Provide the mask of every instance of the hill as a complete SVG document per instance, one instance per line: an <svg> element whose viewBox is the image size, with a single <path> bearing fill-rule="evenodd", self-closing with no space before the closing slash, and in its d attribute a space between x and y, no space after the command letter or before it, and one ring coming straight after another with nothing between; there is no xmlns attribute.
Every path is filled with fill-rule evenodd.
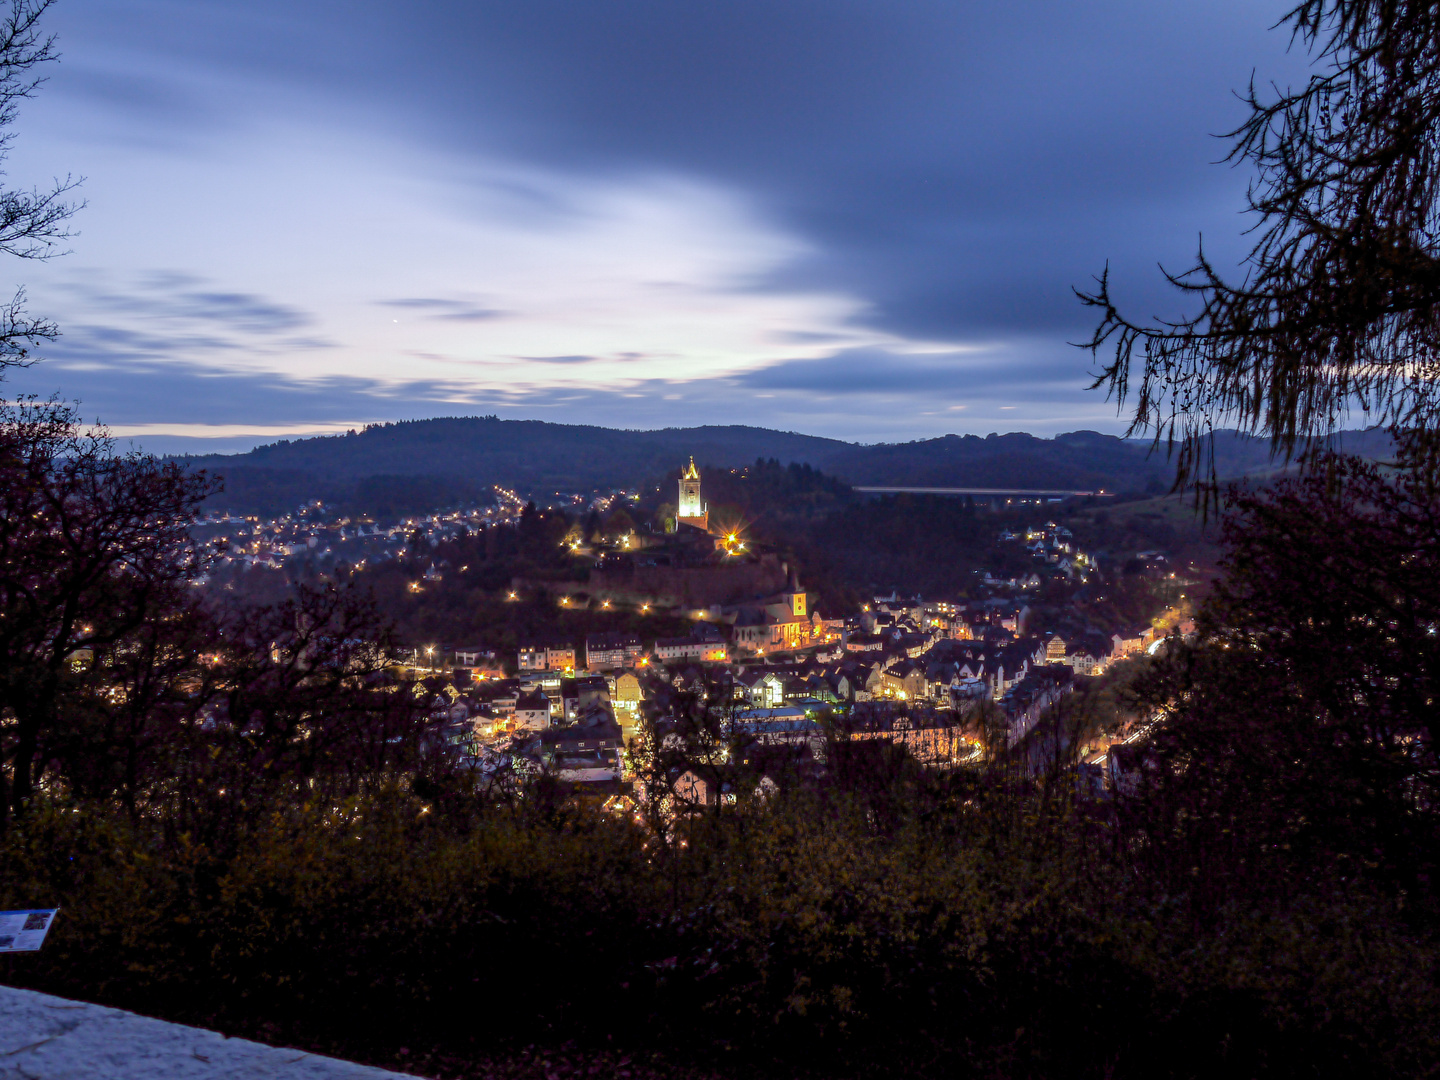
<svg viewBox="0 0 1440 1080"><path fill-rule="evenodd" d="M869 445L740 425L636 431L491 417L426 419L373 426L345 435L280 441L243 454L192 456L180 460L224 475L227 489L214 502L240 511L270 513L315 498L380 516L405 515L484 497L495 484L541 499L553 493L640 486L656 482L692 455L702 467L735 468L760 458L813 465L851 485L1105 489L1123 494L1162 494L1169 486L1171 467L1163 452L1152 453L1148 444L1087 430L1046 439L1023 433L943 437L906 443ZM1274 467L1265 441L1225 432L1216 451L1223 475L1240 475ZM1368 448L1377 440L1357 432L1357 444Z"/></svg>

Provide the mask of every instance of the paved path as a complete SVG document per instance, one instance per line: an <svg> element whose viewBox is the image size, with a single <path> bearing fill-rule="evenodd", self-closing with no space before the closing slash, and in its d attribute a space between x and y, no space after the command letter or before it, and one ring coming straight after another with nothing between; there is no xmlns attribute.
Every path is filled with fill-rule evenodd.
<svg viewBox="0 0 1440 1080"><path fill-rule="evenodd" d="M0 986L0 1080L273 1080L394 1080L402 1074L294 1050L272 1047L242 1039L228 1039L215 1032L144 1017L126 1011L77 1002L31 991Z"/></svg>

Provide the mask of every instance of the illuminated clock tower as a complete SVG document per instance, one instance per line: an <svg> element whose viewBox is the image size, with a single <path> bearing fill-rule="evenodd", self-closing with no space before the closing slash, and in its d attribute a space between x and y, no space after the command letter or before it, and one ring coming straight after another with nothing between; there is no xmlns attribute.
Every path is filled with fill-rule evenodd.
<svg viewBox="0 0 1440 1080"><path fill-rule="evenodd" d="M708 531L708 511L701 499L701 480L692 456L687 469L683 471L679 483L679 491L677 507L677 522Z"/></svg>

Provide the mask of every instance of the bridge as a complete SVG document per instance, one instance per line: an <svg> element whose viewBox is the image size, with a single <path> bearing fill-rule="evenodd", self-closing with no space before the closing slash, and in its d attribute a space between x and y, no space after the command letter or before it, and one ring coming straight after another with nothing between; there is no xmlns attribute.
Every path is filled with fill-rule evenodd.
<svg viewBox="0 0 1440 1080"><path fill-rule="evenodd" d="M1113 497L1113 493L1102 489L1090 491L1059 489L1029 489L1007 488L890 486L857 486L852 489L862 493L887 494L928 494L962 496L968 495L992 498L1000 496L1041 497L1082 497L1086 496Z"/></svg>

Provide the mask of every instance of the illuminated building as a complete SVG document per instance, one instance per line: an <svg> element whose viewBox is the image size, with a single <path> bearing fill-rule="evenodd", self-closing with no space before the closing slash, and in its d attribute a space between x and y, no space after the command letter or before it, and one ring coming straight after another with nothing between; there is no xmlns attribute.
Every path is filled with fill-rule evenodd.
<svg viewBox="0 0 1440 1080"><path fill-rule="evenodd" d="M679 489L676 518L678 523L692 526L708 532L708 510L701 498L701 480L692 455L687 469L683 472L679 481Z"/></svg>

